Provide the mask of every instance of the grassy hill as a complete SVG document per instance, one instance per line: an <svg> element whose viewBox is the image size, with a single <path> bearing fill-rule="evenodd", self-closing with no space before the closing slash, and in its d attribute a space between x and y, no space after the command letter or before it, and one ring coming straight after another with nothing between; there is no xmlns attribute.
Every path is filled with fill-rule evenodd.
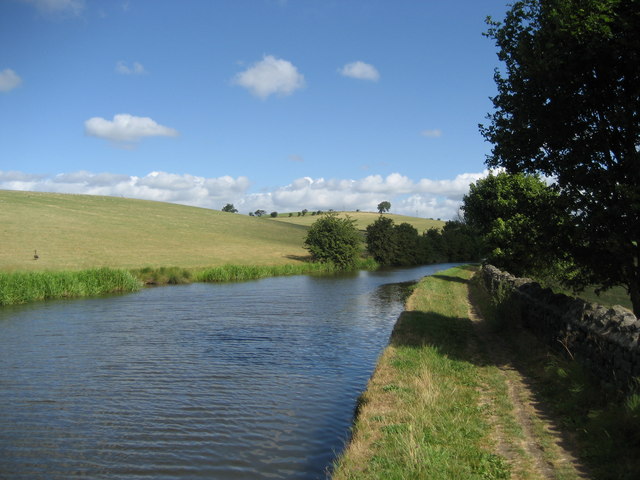
<svg viewBox="0 0 640 480"><path fill-rule="evenodd" d="M112 197L11 191L0 191L0 271L13 271L79 269L104 266L119 268L135 268L147 266L176 266L185 267L214 266L226 264L250 265L274 265L299 262L298 258L309 254L302 247L307 227L281 222L265 222L258 218L206 209L166 203ZM40 258L34 261L34 249Z"/></svg>
<svg viewBox="0 0 640 480"><path fill-rule="evenodd" d="M418 231L421 234L430 228L441 228L446 223L443 221L385 213L384 216L392 219L396 225L406 222L414 226ZM341 218L347 215L356 221L356 225L359 230L365 230L367 226L379 218L380 214L372 212L336 212ZM270 217L263 217L263 218L294 225L310 226L319 217L308 213L304 216L297 216L297 212L290 217L286 213L274 218Z"/></svg>

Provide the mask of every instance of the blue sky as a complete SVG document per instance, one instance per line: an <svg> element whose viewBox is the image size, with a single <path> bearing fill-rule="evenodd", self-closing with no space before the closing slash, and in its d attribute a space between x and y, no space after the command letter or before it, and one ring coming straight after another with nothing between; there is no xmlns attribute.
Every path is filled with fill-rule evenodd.
<svg viewBox="0 0 640 480"><path fill-rule="evenodd" d="M477 126L491 109L490 96L494 95L493 69L498 65L494 43L483 36L486 15L503 19L507 0L383 0L5 0L0 3L0 188L125 196L175 202L217 209L231 202L243 213L259 209L284 212L304 209L373 210L380 201L391 201L392 212L436 218L453 218L470 183L485 175L484 158L491 148L480 135Z"/></svg>

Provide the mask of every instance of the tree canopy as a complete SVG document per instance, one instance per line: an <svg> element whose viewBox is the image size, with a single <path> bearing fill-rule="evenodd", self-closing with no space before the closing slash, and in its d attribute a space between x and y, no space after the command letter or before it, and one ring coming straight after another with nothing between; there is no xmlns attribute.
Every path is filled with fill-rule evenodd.
<svg viewBox="0 0 640 480"><path fill-rule="evenodd" d="M523 0L513 3L503 22L491 21L487 35L495 40L504 69L495 73L498 94L493 98L494 112L488 116L490 123L481 127L482 135L494 145L487 162L490 167L503 167L509 172L539 173L553 178L560 196L564 201L570 252L580 269L576 280L578 284L597 283L605 288L615 285L626 285L637 315L640 310L640 0Z"/></svg>
<svg viewBox="0 0 640 480"><path fill-rule="evenodd" d="M391 207L391 203L388 201L384 201L380 203L379 203L377 207L378 208L378 212L381 214L389 211Z"/></svg>
<svg viewBox="0 0 640 480"><path fill-rule="evenodd" d="M562 255L558 247L557 237L562 220L562 214L559 210L558 194L537 176L524 174L510 174L503 172L495 175L491 174L471 185L469 192L463 199L464 223L479 233L483 240L483 252L487 261L516 275L528 275L547 276L554 273L555 267Z"/></svg>
<svg viewBox="0 0 640 480"><path fill-rule="evenodd" d="M234 206L233 204L229 203L227 203L222 209L223 212L235 213L239 212L238 211Z"/></svg>

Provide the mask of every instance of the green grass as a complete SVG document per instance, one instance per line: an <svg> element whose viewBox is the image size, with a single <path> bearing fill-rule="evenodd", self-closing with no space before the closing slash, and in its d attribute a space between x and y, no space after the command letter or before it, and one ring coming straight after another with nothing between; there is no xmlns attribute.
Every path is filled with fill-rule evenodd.
<svg viewBox="0 0 640 480"><path fill-rule="evenodd" d="M478 393L487 374L468 360L467 349L473 327L467 315L466 281L473 273L465 268L456 268L441 275L425 278L418 286L407 303L410 311L403 313L394 330L390 345L383 354L366 392L362 395L353 438L347 450L337 463L333 479L494 479L509 478L510 468L506 460L491 450L490 431Z"/></svg>
<svg viewBox="0 0 640 480"><path fill-rule="evenodd" d="M576 441L581 458L588 466L592 478L602 480L635 479L640 469L640 382L634 392L622 393L612 388L605 388L597 378L590 374L589 370L576 361L557 354L541 343L532 335L504 316L509 316L509 308L495 303L482 287L478 286L476 302L496 334L502 335L510 346L510 354L522 371L535 381L540 398L553 414L558 417L564 431Z"/></svg>
<svg viewBox="0 0 640 480"><path fill-rule="evenodd" d="M444 221L385 213L384 216L392 219L397 225L405 222L412 225L421 233L431 228L441 229L445 223ZM281 214L275 218L268 216L262 218L269 221L309 227L314 222L319 218L317 215L312 215L308 213L304 216L297 216L297 212L291 217L286 214ZM379 218L380 214L371 212L337 212L338 216L342 218L347 215L356 221L356 226L359 230L364 231L368 225L374 222Z"/></svg>
<svg viewBox="0 0 640 480"><path fill-rule="evenodd" d="M175 265L185 268L208 267L228 264L247 265L276 265L301 263L308 255L302 244L307 231L307 227L279 222L267 222L258 218L206 209L166 203L110 197L11 191L0 191L0 271L48 271L77 270L100 267L139 269L149 266L153 268ZM34 260L35 249L39 258Z"/></svg>
<svg viewBox="0 0 640 480"><path fill-rule="evenodd" d="M6 273L0 272L0 305L20 304L40 300L101 295L111 293L121 293L135 291L141 289L141 283L128 271L103 268L79 271L63 272L18 272Z"/></svg>

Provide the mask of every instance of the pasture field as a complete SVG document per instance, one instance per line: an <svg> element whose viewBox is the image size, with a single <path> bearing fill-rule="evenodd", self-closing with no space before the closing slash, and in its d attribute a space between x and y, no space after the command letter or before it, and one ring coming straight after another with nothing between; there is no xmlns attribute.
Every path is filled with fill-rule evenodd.
<svg viewBox="0 0 640 480"><path fill-rule="evenodd" d="M392 219L396 225L406 222L414 226L420 234L431 228L441 229L445 223L444 221L425 218L414 217L385 213L384 216ZM279 214L278 217L273 218L268 215L262 218L294 225L299 225L309 227L314 221L318 219L318 215L312 215L310 211L304 216L297 216L297 212L294 212L290 218L288 213ZM342 211L337 213L339 217L349 216L356 221L356 226L359 230L364 231L368 225L374 222L379 218L380 214L375 212L349 212Z"/></svg>
<svg viewBox="0 0 640 480"><path fill-rule="evenodd" d="M73 270L103 267L132 269L145 267L176 266L187 268L209 267L228 264L247 265L278 265L299 263L309 253L302 247L307 230L306 226L277 222L265 222L258 218L207 209L167 203L113 197L14 191L0 191L0 271ZM36 250L39 259L33 259Z"/></svg>

